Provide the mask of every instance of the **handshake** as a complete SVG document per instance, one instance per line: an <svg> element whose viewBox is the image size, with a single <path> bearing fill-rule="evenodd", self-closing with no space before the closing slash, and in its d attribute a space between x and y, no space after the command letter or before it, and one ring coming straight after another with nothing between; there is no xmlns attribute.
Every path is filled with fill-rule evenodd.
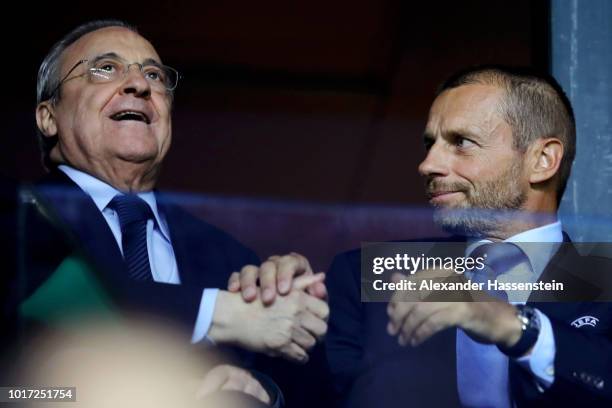
<svg viewBox="0 0 612 408"><path fill-rule="evenodd" d="M220 291L217 298L211 326L208 333L210 339L219 344L230 344L252 351L264 353L270 356L280 356L292 361L303 363L308 361L308 352L326 334L329 309L327 302L327 291L324 282L325 276L323 272L314 274L307 259L295 252L284 256L272 256L258 267L251 265L244 266L241 271L232 273L228 283L228 291Z"/></svg>

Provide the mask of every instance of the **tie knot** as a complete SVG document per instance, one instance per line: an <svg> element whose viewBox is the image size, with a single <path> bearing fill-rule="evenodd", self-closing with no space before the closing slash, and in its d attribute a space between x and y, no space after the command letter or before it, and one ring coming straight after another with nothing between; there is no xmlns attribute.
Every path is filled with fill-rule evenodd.
<svg viewBox="0 0 612 408"><path fill-rule="evenodd" d="M475 258L480 257L484 258L483 263L492 270L494 277L505 273L520 264L525 263L531 267L529 259L522 249L513 243L505 242L500 242L498 243L491 243L480 245L471 252L470 257Z"/></svg>
<svg viewBox="0 0 612 408"><path fill-rule="evenodd" d="M113 198L109 204L109 207L113 209L117 212L119 218L120 224L122 228L132 223L146 221L153 218L153 214L148 204L138 196L133 194L118 194Z"/></svg>

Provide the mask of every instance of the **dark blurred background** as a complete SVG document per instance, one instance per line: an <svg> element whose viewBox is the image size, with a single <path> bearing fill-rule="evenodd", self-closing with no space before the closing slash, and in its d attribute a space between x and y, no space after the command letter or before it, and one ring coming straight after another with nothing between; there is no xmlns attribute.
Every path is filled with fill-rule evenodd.
<svg viewBox="0 0 612 408"><path fill-rule="evenodd" d="M483 63L530 64L548 70L549 42L549 9L547 1L444 1L414 2L389 0L263 1L232 0L189 2L58 2L14 4L3 12L4 96L1 102L3 114L0 129L5 140L0 159L0 174L24 181L34 180L42 174L35 136L34 109L37 67L53 43L78 24L93 19L110 17L123 19L137 26L142 34L152 42L166 64L174 66L185 75L176 93L173 146L167 159L160 184L165 189L236 196L327 202L425 204L416 168L423 155L421 136L436 86L450 73L467 65Z"/></svg>

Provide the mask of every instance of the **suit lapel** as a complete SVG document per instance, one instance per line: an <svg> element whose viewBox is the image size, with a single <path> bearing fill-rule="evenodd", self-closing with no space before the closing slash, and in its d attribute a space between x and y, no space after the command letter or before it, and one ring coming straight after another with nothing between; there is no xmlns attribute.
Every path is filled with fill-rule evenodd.
<svg viewBox="0 0 612 408"><path fill-rule="evenodd" d="M529 297L528 303L539 302L555 302L586 301L597 298L601 290L596 286L584 279L583 273L585 266L585 258L579 254L566 233L564 233L564 242L547 265L545 269L539 278L537 282L550 282L554 281L564 284L564 290L560 293L545 291L532 292Z"/></svg>
<svg viewBox="0 0 612 408"><path fill-rule="evenodd" d="M77 242L98 267L106 273L110 273L120 278L125 278L127 272L117 243L106 221L91 198L61 171L57 170L49 174L43 181L36 186L35 190L43 204L53 211L62 223L69 227L75 236Z"/></svg>
<svg viewBox="0 0 612 408"><path fill-rule="evenodd" d="M197 252L190 252L188 247L189 245L189 239L183 227L179 227L180 223L180 216L177 212L175 207L168 202L168 197L160 194L156 190L155 196L157 203L157 207L166 219L174 256L180 279L182 284L194 284L197 280L197 274L194 273L194 269L191 265L190 258L194 261L199 257Z"/></svg>
<svg viewBox="0 0 612 408"><path fill-rule="evenodd" d="M163 213L166 219L181 281L182 284L203 287L225 288L231 272L237 271L247 264L258 264L257 256L225 233L201 220L183 209L180 205L175 204L177 200L165 194L156 193L158 207ZM178 203L182 202L179 197Z"/></svg>

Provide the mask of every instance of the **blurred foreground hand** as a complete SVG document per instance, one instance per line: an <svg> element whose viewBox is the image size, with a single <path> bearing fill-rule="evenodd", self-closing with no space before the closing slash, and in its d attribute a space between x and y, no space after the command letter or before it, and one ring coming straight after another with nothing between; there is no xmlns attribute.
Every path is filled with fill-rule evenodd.
<svg viewBox="0 0 612 408"><path fill-rule="evenodd" d="M16 380L13 385L25 386L76 387L76 402L71 403L70 407L164 408L171 407L192 408L203 408L220 406L241 408L260 407L270 402L270 397L259 382L246 370L228 365L214 365L199 354L186 342L183 334L161 325L130 321L130 324L89 323L79 325L67 330L57 331L34 340L22 353L24 357L17 368ZM28 406L41 407L54 403L32 401Z"/></svg>

